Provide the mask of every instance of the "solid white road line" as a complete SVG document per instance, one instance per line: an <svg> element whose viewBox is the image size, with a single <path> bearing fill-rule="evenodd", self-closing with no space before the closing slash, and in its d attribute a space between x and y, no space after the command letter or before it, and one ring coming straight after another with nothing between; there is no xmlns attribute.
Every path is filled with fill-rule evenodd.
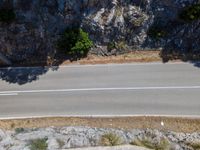
<svg viewBox="0 0 200 150"><path fill-rule="evenodd" d="M127 87L111 88L88 88L72 89L60 89L44 90L32 90L16 91L1 91L0 94L14 94L18 93L16 94L25 93L45 93L62 92L76 92L93 91L109 91L126 90L165 90L182 89L200 89L200 86L167 86L165 87Z"/></svg>

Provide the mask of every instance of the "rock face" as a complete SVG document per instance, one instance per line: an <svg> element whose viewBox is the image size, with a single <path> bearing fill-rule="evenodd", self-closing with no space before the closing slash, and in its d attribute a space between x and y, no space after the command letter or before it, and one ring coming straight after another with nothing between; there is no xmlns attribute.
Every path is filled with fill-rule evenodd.
<svg viewBox="0 0 200 150"><path fill-rule="evenodd" d="M91 49L91 53L103 55L107 55L123 53L127 50L141 49L157 49L159 48L171 50L176 50L182 52L199 52L200 36L200 19L189 23L184 22L179 19L178 15L183 8L190 5L198 3L198 0L126 0L47 0L43 1L39 0L0 0L0 9L13 9L16 14L16 19L10 23L4 23L0 22L0 50L5 54L13 61L22 61L33 58L42 59L46 59L47 56L52 57L56 51L56 42L66 27L79 26L89 33L90 37L96 45ZM149 28L154 25L159 25L168 32L166 36L156 40L149 37L147 33ZM107 45L113 41L117 46L117 50L107 50Z"/></svg>
<svg viewBox="0 0 200 150"><path fill-rule="evenodd" d="M103 143L101 142L102 136L111 133L120 139L120 143L123 145L129 144L136 140L145 141L155 146L159 149L184 150L195 150L195 147L199 146L200 142L200 133L190 133L192 134L187 133L165 132L160 132L162 131L148 129L144 130L134 129L129 131L117 129L107 128L108 129L102 128L78 127L48 127L50 128L28 129L17 129L14 131L4 131L0 129L0 149L2 150L6 149L11 150L29 150L31 146L31 141L40 139L44 139L47 144L47 150L56 150L74 148L78 148L99 146L103 146Z"/></svg>

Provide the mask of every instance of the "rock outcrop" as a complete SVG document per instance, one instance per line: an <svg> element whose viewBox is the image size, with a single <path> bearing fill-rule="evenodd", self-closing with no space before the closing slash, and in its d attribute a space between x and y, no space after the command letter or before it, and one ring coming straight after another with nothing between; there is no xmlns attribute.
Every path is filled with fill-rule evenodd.
<svg viewBox="0 0 200 150"><path fill-rule="evenodd" d="M47 0L43 1L39 0L0 0L0 9L13 9L16 15L15 20L9 23L4 23L0 22L0 51L13 61L21 61L33 59L42 60L47 59L47 57L53 57L56 52L56 42L66 27L79 26L89 33L90 37L96 45L91 49L91 53L102 55L107 55L123 53L127 51L127 50L158 49L176 50L182 52L199 52L200 38L200 19L189 23L180 20L179 15L183 8L198 3L198 0L126 0ZM167 34L163 37L156 40L148 36L148 30L153 26L157 27L159 26L163 28ZM114 42L118 49L108 50L107 48L108 44Z"/></svg>

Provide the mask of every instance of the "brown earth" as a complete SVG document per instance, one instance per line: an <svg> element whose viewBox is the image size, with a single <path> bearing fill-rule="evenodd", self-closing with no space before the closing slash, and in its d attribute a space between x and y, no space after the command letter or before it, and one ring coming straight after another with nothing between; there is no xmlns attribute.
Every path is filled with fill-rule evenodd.
<svg viewBox="0 0 200 150"><path fill-rule="evenodd" d="M57 127L68 126L85 126L103 128L109 128L128 129L126 130L133 129L144 129L148 128L153 129L157 129L166 131L171 130L169 131L184 132L190 133L193 132L200 132L200 118L185 118L177 117L179 118L171 117L150 117L143 116L139 117L117 117L113 118L105 117L106 118L100 117L81 117L63 117L41 118L24 119L4 120L0 120L0 128L8 130L18 128L37 128L53 126ZM163 122L164 126L161 125L161 122Z"/></svg>
<svg viewBox="0 0 200 150"><path fill-rule="evenodd" d="M114 56L104 56L88 55L88 57L77 61L71 62L68 60L67 62L67 60L62 63L62 65L71 64L75 63L76 64L100 64L117 63L123 63L140 62L149 62L162 61L162 58L160 56L160 51L135 51L125 54Z"/></svg>

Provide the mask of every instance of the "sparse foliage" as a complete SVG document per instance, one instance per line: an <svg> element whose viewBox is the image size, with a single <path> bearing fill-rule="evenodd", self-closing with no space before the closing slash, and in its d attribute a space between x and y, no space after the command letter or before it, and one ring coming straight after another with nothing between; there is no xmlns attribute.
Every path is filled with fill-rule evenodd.
<svg viewBox="0 0 200 150"><path fill-rule="evenodd" d="M32 140L30 143L30 150L47 150L48 145L47 144L47 138L42 138L44 139L40 139Z"/></svg>
<svg viewBox="0 0 200 150"><path fill-rule="evenodd" d="M113 133L106 133L108 134L104 134L101 138L101 144L105 146L114 146L122 144L121 138L117 135Z"/></svg>

